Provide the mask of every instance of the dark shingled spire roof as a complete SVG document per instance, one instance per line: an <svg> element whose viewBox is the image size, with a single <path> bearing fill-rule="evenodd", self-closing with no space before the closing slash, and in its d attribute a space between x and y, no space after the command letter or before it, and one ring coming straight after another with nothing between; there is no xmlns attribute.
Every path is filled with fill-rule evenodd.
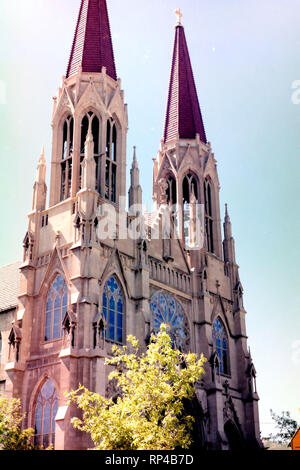
<svg viewBox="0 0 300 470"><path fill-rule="evenodd" d="M66 76L67 78L79 72L81 66L83 72L101 72L102 67L106 66L107 74L115 80L117 79L109 21L106 0L82 0L77 23L72 47Z"/></svg>
<svg viewBox="0 0 300 470"><path fill-rule="evenodd" d="M175 39L169 90L165 125L163 139L165 143L173 139L178 135L184 139L192 139L196 137L196 133L198 133L202 142L207 143L206 135L201 113L188 49L183 26L177 23L175 30Z"/></svg>

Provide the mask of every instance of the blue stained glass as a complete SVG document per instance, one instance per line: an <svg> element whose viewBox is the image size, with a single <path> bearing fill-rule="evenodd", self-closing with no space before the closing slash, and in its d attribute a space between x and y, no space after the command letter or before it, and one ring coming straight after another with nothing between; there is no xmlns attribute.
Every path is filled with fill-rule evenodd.
<svg viewBox="0 0 300 470"><path fill-rule="evenodd" d="M66 282L62 276L59 273L54 280L49 290L46 305L45 328L45 341L49 341L60 338L63 334L62 321L64 317L67 310L68 302L68 294Z"/></svg>
<svg viewBox="0 0 300 470"><path fill-rule="evenodd" d="M107 283L107 285L109 289L113 294L114 292L114 291L118 289L118 285L114 277L112 276Z"/></svg>
<svg viewBox="0 0 300 470"><path fill-rule="evenodd" d="M62 306L65 307L67 307L68 301L68 296L66 291L63 296L62 302Z"/></svg>
<svg viewBox="0 0 300 470"><path fill-rule="evenodd" d="M108 329L109 331L109 339L113 341L115 340L115 330L114 325L112 325L110 324Z"/></svg>
<svg viewBox="0 0 300 470"><path fill-rule="evenodd" d="M109 308L113 310L115 310L115 301L113 296L111 296L110 299L109 304Z"/></svg>
<svg viewBox="0 0 300 470"><path fill-rule="evenodd" d="M160 303L161 310L163 315L166 316L167 314L167 305L166 300L163 295L160 295L159 301Z"/></svg>
<svg viewBox="0 0 300 470"><path fill-rule="evenodd" d="M41 394L45 400L51 397L55 389L54 390L54 386L50 380L47 380L43 386L41 390Z"/></svg>
<svg viewBox="0 0 300 470"><path fill-rule="evenodd" d="M36 407L35 416L35 433L37 434L41 434L42 429L41 422L42 411L42 407L40 403L38 403Z"/></svg>
<svg viewBox="0 0 300 470"><path fill-rule="evenodd" d="M60 310L56 310L54 311L53 324L53 339L58 339L60 336Z"/></svg>
<svg viewBox="0 0 300 470"><path fill-rule="evenodd" d="M154 295L150 304L152 315L152 324L154 332L158 332L162 323L169 325L169 333L172 339L173 344L183 349L188 338L188 335L186 329L185 317L181 305L169 294L160 293Z"/></svg>
<svg viewBox="0 0 300 470"><path fill-rule="evenodd" d="M115 277L111 276L107 282L104 287L103 298L103 303L102 307L104 316L106 320L106 329L105 334L106 338L115 342L123 342L123 323L124 303L123 298L122 291ZM108 320L107 317L107 311L109 307Z"/></svg>
<svg viewBox="0 0 300 470"><path fill-rule="evenodd" d="M115 312L111 310L109 310L109 324L113 326L114 326L115 322Z"/></svg>
<svg viewBox="0 0 300 470"><path fill-rule="evenodd" d="M121 328L117 328L117 342L121 343L123 340L122 334L122 330Z"/></svg>
<svg viewBox="0 0 300 470"><path fill-rule="evenodd" d="M48 341L51 337L51 311L50 311L46 314L45 331L45 341Z"/></svg>
<svg viewBox="0 0 300 470"><path fill-rule="evenodd" d="M64 280L60 274L58 274L55 279L53 283L53 288L57 291L58 291L62 288L64 284Z"/></svg>
<svg viewBox="0 0 300 470"><path fill-rule="evenodd" d="M153 312L156 312L158 308L157 304L153 302L151 304L151 308Z"/></svg>
<svg viewBox="0 0 300 470"><path fill-rule="evenodd" d="M50 414L51 410L50 405L48 402L45 405L44 409L43 424L43 434L48 434L50 430Z"/></svg>
<svg viewBox="0 0 300 470"><path fill-rule="evenodd" d="M48 312L50 311L51 313L52 307L52 299L50 296L47 300L46 307L46 311Z"/></svg>
<svg viewBox="0 0 300 470"><path fill-rule="evenodd" d="M118 312L121 313L123 312L123 303L121 299L119 299L117 309Z"/></svg>
<svg viewBox="0 0 300 470"><path fill-rule="evenodd" d="M216 348L219 359L220 365L220 372L226 374L229 372L228 365L228 344L227 335L224 327L219 318L218 317L214 323L212 337L213 335L213 340Z"/></svg>
<svg viewBox="0 0 300 470"><path fill-rule="evenodd" d="M117 327L121 329L122 329L123 323L123 316L122 314L118 314L117 317Z"/></svg>
<svg viewBox="0 0 300 470"><path fill-rule="evenodd" d="M58 408L58 399L56 391L54 386L52 382L48 379L44 384L41 389L38 396L37 401L35 412L35 444L41 444L51 441L50 434L54 432L55 426L55 419Z"/></svg>
<svg viewBox="0 0 300 470"><path fill-rule="evenodd" d="M58 409L58 401L56 401L53 407L52 412L52 420L51 431L52 433L55 432L55 420Z"/></svg>
<svg viewBox="0 0 300 470"><path fill-rule="evenodd" d="M60 296L56 296L54 304L54 308L56 309L57 307L59 310L60 306Z"/></svg>

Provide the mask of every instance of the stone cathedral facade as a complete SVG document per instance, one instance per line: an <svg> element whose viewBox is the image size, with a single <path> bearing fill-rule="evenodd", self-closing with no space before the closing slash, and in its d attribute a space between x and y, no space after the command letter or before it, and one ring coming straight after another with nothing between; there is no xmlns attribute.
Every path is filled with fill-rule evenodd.
<svg viewBox="0 0 300 470"><path fill-rule="evenodd" d="M256 373L247 344L243 291L235 256L234 241L227 206L222 228L217 163L205 131L197 94L184 30L180 17L176 26L165 126L157 157L153 161L153 211L141 217L142 191L139 181L139 169L134 149L129 194L126 185L126 142L128 115L120 80L116 72L106 0L82 0L66 74L53 104L52 124L53 132L49 202L47 206L46 164L43 150L39 161L27 231L24 241L24 258L20 268L20 281L17 305L8 338L6 365L6 394L22 399L22 407L26 415L24 426L35 428L35 442L46 445L52 442L56 449L85 449L91 445L86 436L72 428L70 421L76 410L67 404L64 392L78 388L79 382L91 390L107 396L115 391L108 381L109 371L105 363L113 344L125 344L128 334L135 335L145 348L152 332L156 332L162 323L168 323L173 342L183 350L206 355L206 374L196 387L196 397L188 410L196 417L194 440L196 449L231 449L261 446L255 377ZM203 207L202 244L197 247L194 238L198 206ZM167 210L170 223L168 236L161 236L162 219ZM143 227L138 237L122 236L122 229L134 228L135 234L138 225ZM104 222L108 217L116 223L111 233Z"/></svg>

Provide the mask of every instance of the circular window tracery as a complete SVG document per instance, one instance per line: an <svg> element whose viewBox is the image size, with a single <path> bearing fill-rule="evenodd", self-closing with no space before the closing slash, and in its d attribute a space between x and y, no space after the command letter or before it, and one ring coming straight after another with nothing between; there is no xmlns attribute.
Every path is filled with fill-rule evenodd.
<svg viewBox="0 0 300 470"><path fill-rule="evenodd" d="M155 334L159 333L161 324L166 324L169 328L169 332L172 342L174 348L178 348L182 351L186 351L189 345L190 341L188 322L183 309L179 302L170 294L159 292L152 297L150 305L152 314L152 328Z"/></svg>

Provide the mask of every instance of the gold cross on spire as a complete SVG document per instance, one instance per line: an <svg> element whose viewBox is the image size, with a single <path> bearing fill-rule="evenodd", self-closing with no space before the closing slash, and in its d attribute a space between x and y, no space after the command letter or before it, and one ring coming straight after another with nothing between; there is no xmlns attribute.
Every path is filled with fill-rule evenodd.
<svg viewBox="0 0 300 470"><path fill-rule="evenodd" d="M177 20L178 24L181 24L181 22L183 15L180 9L181 8L177 8L175 11L175 13L177 16Z"/></svg>

